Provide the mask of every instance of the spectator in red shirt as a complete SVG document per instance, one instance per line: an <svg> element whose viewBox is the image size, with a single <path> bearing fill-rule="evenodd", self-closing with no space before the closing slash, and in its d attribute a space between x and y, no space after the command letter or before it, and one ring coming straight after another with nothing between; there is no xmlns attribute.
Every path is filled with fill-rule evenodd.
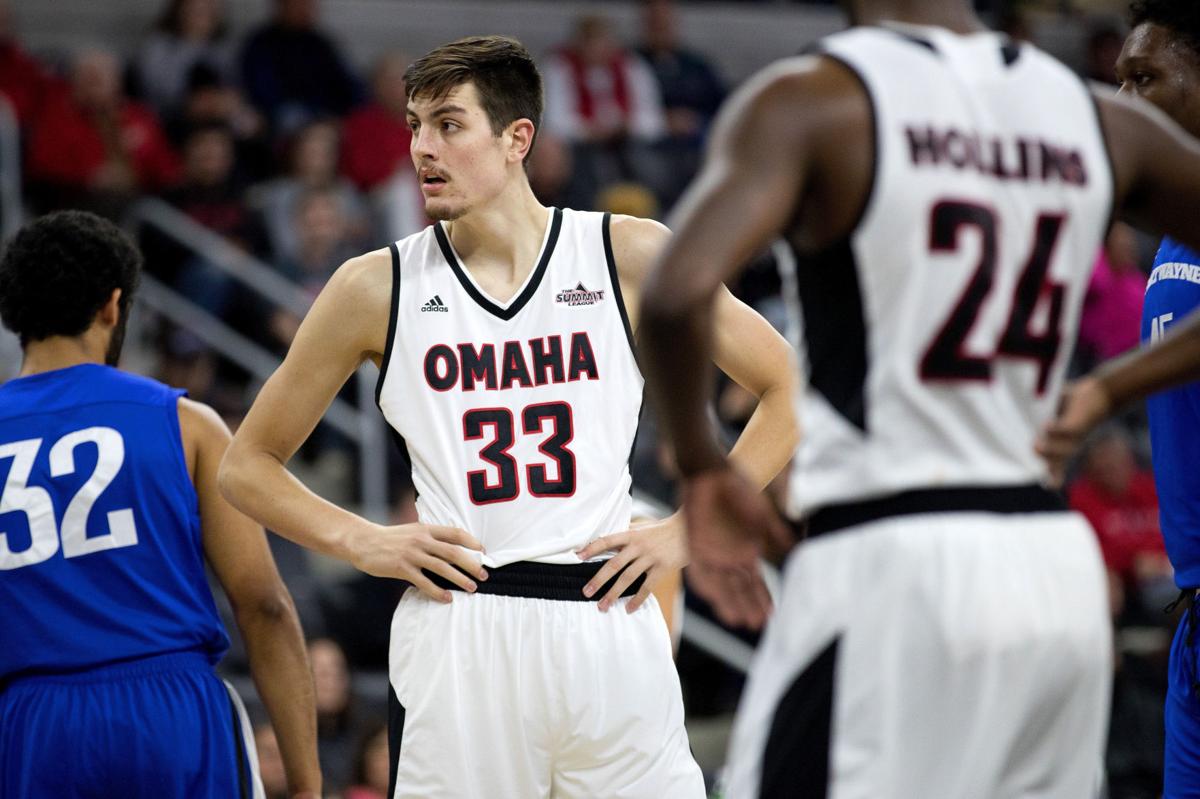
<svg viewBox="0 0 1200 799"><path fill-rule="evenodd" d="M37 190L35 195L43 209L76 205L115 214L138 192L156 192L174 183L179 175L179 163L154 115L148 109L125 98L120 89L120 66L115 56L105 51L93 50L82 52L74 61L70 87L50 94L30 126L27 159L27 175Z"/></svg>
<svg viewBox="0 0 1200 799"><path fill-rule="evenodd" d="M1079 348L1083 356L1100 361L1108 360L1138 345L1141 327L1142 307L1146 286L1146 275L1138 266L1138 257L1135 231L1127 225L1117 222L1112 228L1098 257L1083 305L1079 337Z"/></svg>
<svg viewBox="0 0 1200 799"><path fill-rule="evenodd" d="M53 80L45 69L19 45L15 37L11 12L5 0L0 0L0 92L8 101L19 126L25 127L36 112L43 98L53 84Z"/></svg>
<svg viewBox="0 0 1200 799"><path fill-rule="evenodd" d="M410 151L411 135L406 116L407 101L403 76L410 59L402 53L389 53L379 60L373 74L373 101L349 116L344 125L342 170L363 192L369 192L384 183L399 169L412 170Z"/></svg>
<svg viewBox="0 0 1200 799"><path fill-rule="evenodd" d="M1107 566L1130 589L1135 593L1171 574L1159 525L1158 504L1152 473L1138 465L1130 435L1122 428L1113 426L1098 434L1085 452L1081 474L1069 490L1069 505L1088 519L1095 531Z"/></svg>

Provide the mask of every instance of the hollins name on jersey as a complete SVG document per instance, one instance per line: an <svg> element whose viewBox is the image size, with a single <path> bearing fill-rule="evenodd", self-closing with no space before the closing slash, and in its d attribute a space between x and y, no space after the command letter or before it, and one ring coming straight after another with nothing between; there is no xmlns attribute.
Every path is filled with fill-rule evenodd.
<svg viewBox="0 0 1200 799"><path fill-rule="evenodd" d="M961 131L955 128L941 128L929 126L907 126L905 130L912 164L917 167L948 164L959 170L969 169L997 179L1052 182L1060 181L1068 185L1087 186L1088 176L1084 158L1079 149L1052 144L1035 136L985 136L973 131Z"/></svg>
<svg viewBox="0 0 1200 799"><path fill-rule="evenodd" d="M479 387L492 390L559 384L584 379L599 380L597 361L587 332L571 333L569 348L564 359L563 336L557 335L530 339L526 342L508 341L503 344L501 354L497 359L497 345L490 343L478 345L463 342L455 347L437 343L427 351L424 360L424 372L428 384L437 391L447 391L459 385L463 391L474 391ZM527 359L525 352L526 347L530 353Z"/></svg>

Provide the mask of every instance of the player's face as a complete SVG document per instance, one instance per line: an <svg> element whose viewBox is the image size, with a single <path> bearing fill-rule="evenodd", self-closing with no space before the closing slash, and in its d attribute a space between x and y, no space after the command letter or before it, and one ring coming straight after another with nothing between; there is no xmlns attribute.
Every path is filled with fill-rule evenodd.
<svg viewBox="0 0 1200 799"><path fill-rule="evenodd" d="M1151 23L1144 23L1133 30L1126 40L1117 63L1116 71L1121 93L1136 96L1149 101L1165 112L1193 135L1200 135L1200 56L1167 28Z"/></svg>
<svg viewBox="0 0 1200 799"><path fill-rule="evenodd" d="M453 220L501 193L509 179L510 160L505 135L495 136L487 115L480 103L476 87L470 82L457 86L442 98L414 98L409 101L407 117L413 136L410 150L429 217L435 220Z"/></svg>

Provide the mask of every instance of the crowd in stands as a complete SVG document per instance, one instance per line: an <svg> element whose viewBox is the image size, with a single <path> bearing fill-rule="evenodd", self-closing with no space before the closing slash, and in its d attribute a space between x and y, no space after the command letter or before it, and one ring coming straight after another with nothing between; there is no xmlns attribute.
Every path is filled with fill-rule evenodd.
<svg viewBox="0 0 1200 799"><path fill-rule="evenodd" d="M313 297L343 260L414 232L427 224L411 162L403 76L410 55L386 51L363 71L320 26L318 0L270 0L270 17L241 37L232 34L223 0L167 0L135 52L121 54L92 47L64 57L39 59L23 46L5 0L0 0L0 90L19 125L25 206L30 214L80 206L122 221L144 197L158 198L198 225L274 269ZM602 14L581 17L559 46L541 55L547 108L529 171L534 192L547 204L662 218L694 175L725 86L711 59L680 41L676 7L668 0L645 2L639 39L624 41ZM328 785L348 799L383 797L387 781L386 736L379 708L356 696L348 664L379 668L396 587L363 577L339 587L340 596L297 597L307 627L316 636L310 647L320 711L321 755ZM1168 630L1161 606L1172 598L1171 576L1159 531L1153 482L1147 470L1144 425L1134 416L1096 438L1082 459L1068 498L1092 522L1111 575L1114 621L1122 628ZM149 228L140 229L149 274L276 355L285 351L301 320L237 283L209 257ZM1083 314L1075 371L1137 345L1150 244L1118 224L1098 255ZM1155 779L1153 755L1137 748L1156 699L1152 663L1167 645L1164 632L1159 643L1119 659L1110 772L1116 769L1113 797L1132 796ZM210 350L193 332L163 323L157 334L157 376L214 405L235 425L256 388L248 375ZM679 661L691 710L725 711L737 695L738 681L684 645ZM635 479L641 489L671 503L670 458L649 435L641 437ZM782 326L774 266L768 258L735 289ZM1089 40L1087 74L1110 82L1123 31L1101 26ZM283 795L282 768L269 726L255 730L267 795ZM717 408L731 428L747 418L754 398L723 386ZM362 629L377 627L376 638L354 637L353 626L333 623L350 596ZM411 492L401 478L393 488L396 520L412 518ZM0 380L13 373L14 348L0 337ZM315 449L345 450L349 445L335 435L322 435ZM1017 37L1028 31L1016 17L1007 28Z"/></svg>

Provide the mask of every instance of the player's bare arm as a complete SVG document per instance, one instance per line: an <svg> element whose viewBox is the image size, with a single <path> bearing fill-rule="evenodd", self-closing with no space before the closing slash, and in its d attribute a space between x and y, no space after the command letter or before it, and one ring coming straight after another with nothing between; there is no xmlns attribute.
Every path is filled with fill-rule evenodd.
<svg viewBox="0 0 1200 799"><path fill-rule="evenodd" d="M1121 218L1144 230L1169 235L1195 249L1200 249L1200 229L1194 211L1200 204L1200 145L1163 113L1149 103L1099 95L1098 102L1114 168L1115 196ZM1190 319L1177 323L1161 341L1152 346L1135 350L1104 365L1068 389L1058 418L1048 426L1037 447L1050 464L1052 474L1060 479L1065 465L1089 431L1115 411L1133 401L1182 383L1200 379L1200 318L1193 314Z"/></svg>
<svg viewBox="0 0 1200 799"><path fill-rule="evenodd" d="M798 247L820 247L852 226L870 182L869 167L863 167L860 185L841 185L836 192L825 173L830 162L871 164L871 110L862 88L848 70L824 58L797 58L769 68L746 84L729 102L719 118L706 166L682 201L671 226L676 233L642 291L643 354L649 388L684 478L684 510L688 518L692 563L688 574L693 587L710 601L724 622L760 626L770 607L757 575L761 533L781 540L788 537L772 508L749 481L731 468L721 452L705 406L710 375L705 366L722 340L711 323L724 283L781 234L788 233Z"/></svg>
<svg viewBox="0 0 1200 799"><path fill-rule="evenodd" d="M728 376L759 399L758 406L730 454L730 459L755 487L761 491L787 464L800 437L793 407L798 384L792 349L764 318L736 298L722 285L717 288L714 304L716 316L711 361ZM596 540L581 553L587 559L609 549L620 550L590 582L587 590L594 591L624 567L625 571L601 604L601 610L611 606L624 588L641 574L647 574L646 584L626 606L632 613L663 577L688 563L681 513L659 522ZM614 256L632 327L637 330L644 283L653 265L670 239L670 231L658 222L630 217L615 217L611 227ZM756 587L767 594L756 574Z"/></svg>
<svg viewBox="0 0 1200 799"><path fill-rule="evenodd" d="M450 591L438 588L422 571L437 573L469 592L477 587L470 575L486 580L486 571L467 550L481 550L479 541L460 529L416 523L396 526L378 525L320 498L287 471L286 464L315 427L343 384L368 357L380 363L388 327L392 278L390 254L383 249L350 260L337 270L304 319L283 363L263 387L236 435L220 469L221 490L230 502L264 526L304 546L347 561L368 574L406 580L431 597L443 602L451 602Z"/></svg>
<svg viewBox="0 0 1200 799"><path fill-rule="evenodd" d="M198 499L205 555L232 605L247 651L252 675L278 737L291 795L299 799L315 799L321 795L322 781L317 757L315 697L303 634L292 600L277 571L261 527L228 504L220 494L217 483L218 467L232 437L221 418L209 407L182 397L179 401L180 426L189 469Z"/></svg>

